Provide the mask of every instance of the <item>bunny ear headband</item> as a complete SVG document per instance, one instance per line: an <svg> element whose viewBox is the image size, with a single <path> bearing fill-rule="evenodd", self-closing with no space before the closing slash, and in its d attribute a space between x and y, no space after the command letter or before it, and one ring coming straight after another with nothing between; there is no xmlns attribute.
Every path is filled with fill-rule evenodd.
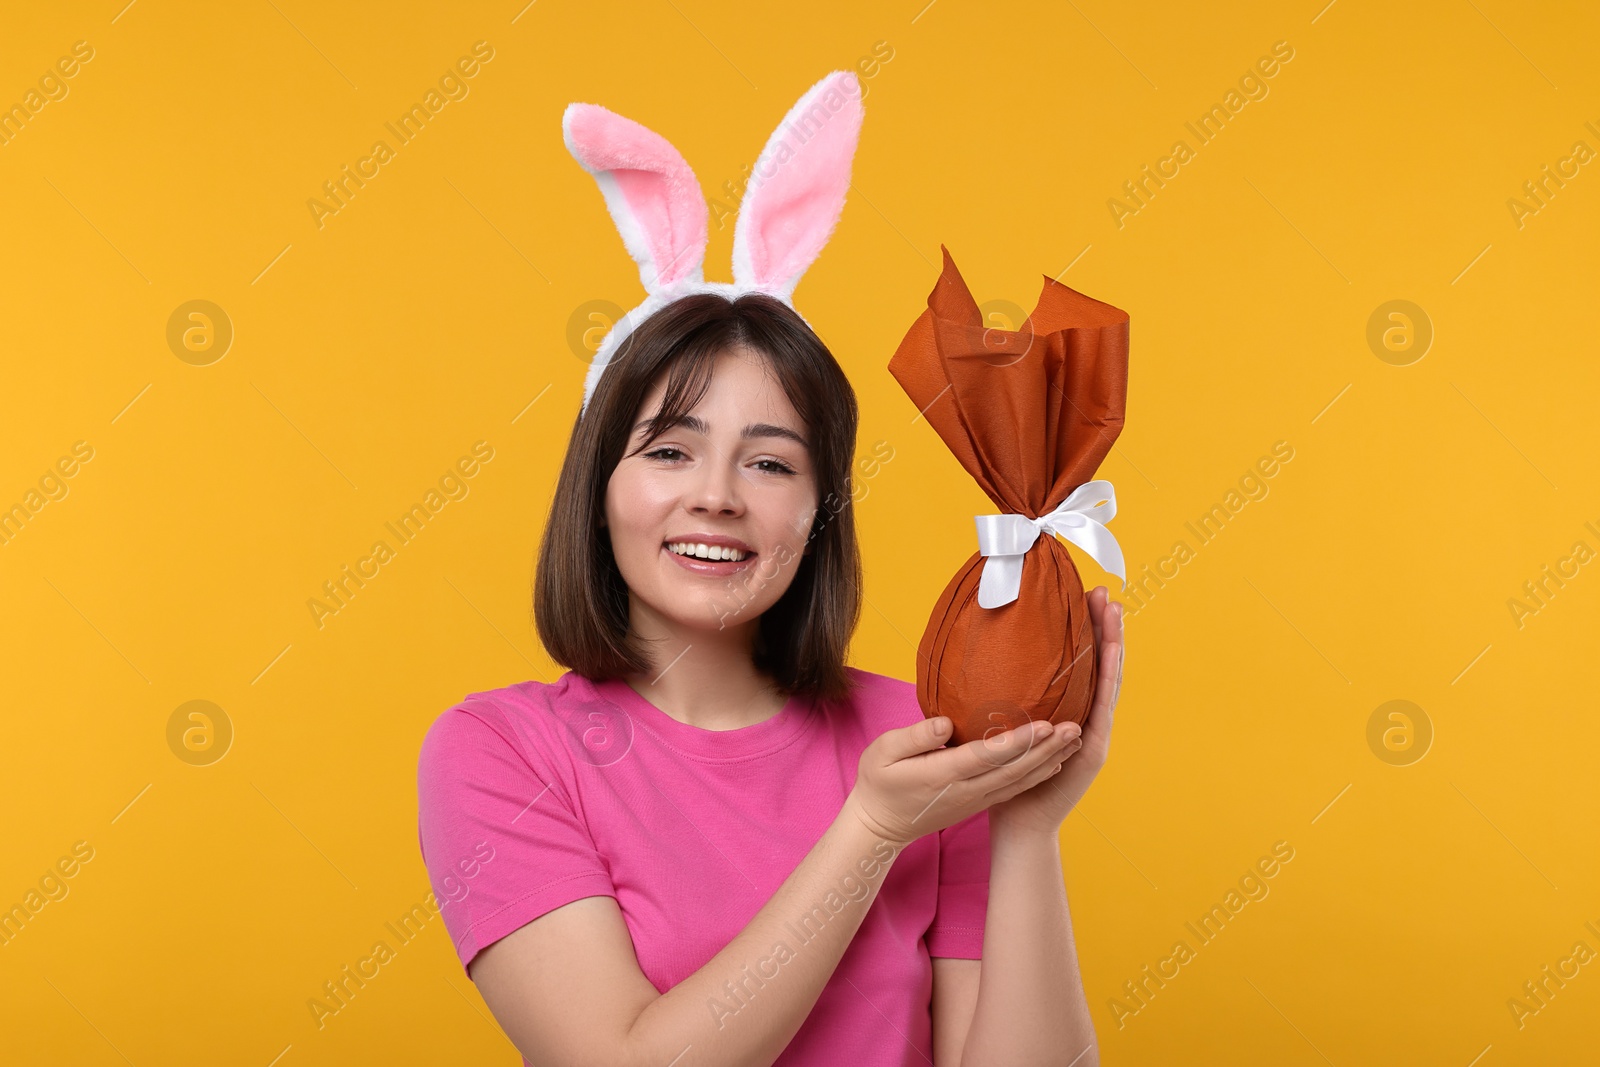
<svg viewBox="0 0 1600 1067"><path fill-rule="evenodd" d="M860 84L852 71L834 71L811 87L790 110L768 140L753 168L740 204L734 235L733 284L704 281L703 266L708 234L708 208L695 175L680 153L661 135L595 104L571 103L562 117L567 150L594 177L628 252L638 264L647 298L615 323L600 344L587 373L581 418L605 369L621 345L640 323L671 301L696 293L716 292L731 300L746 292L765 292L793 308L791 292L828 240L841 213L863 114Z"/></svg>

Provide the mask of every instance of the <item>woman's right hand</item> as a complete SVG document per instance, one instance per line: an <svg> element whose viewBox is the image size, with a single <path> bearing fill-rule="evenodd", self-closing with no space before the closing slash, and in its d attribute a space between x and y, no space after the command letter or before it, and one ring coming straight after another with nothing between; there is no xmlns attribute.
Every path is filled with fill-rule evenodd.
<svg viewBox="0 0 1600 1067"><path fill-rule="evenodd" d="M1056 726L1040 721L951 748L944 747L949 735L949 718L942 716L885 732L867 746L860 757L857 780L845 803L875 835L902 847L929 833L939 831L1030 788L1054 773L1081 743L1077 724Z"/></svg>

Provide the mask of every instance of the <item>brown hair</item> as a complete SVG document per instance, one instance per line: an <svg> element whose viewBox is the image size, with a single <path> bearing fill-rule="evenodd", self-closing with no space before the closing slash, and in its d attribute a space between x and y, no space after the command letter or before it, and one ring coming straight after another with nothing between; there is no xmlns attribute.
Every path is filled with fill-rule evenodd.
<svg viewBox="0 0 1600 1067"><path fill-rule="evenodd" d="M716 357L726 348L745 345L764 355L806 428L819 501L808 542L811 551L781 565L797 567L788 589L759 619L753 654L755 666L772 677L783 694L842 699L854 685L843 662L861 610L862 571L851 502L850 474L859 415L853 389L829 350L793 309L765 293L745 293L733 301L709 292L680 298L651 315L619 346L574 426L544 531L535 575L534 621L542 643L554 661L594 681L650 672L652 663L628 629L628 591L602 526L606 488L633 434L634 415L661 374L667 374L664 398L644 448L704 397Z"/></svg>

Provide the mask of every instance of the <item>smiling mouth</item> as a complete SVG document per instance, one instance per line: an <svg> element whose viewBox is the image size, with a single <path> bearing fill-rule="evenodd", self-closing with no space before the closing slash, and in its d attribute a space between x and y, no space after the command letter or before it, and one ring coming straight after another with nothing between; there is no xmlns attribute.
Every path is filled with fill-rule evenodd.
<svg viewBox="0 0 1600 1067"><path fill-rule="evenodd" d="M735 563L747 561L758 554L753 551L743 551L723 546L710 546L703 544L687 542L664 542L664 548L671 553L684 559L714 563L724 562Z"/></svg>

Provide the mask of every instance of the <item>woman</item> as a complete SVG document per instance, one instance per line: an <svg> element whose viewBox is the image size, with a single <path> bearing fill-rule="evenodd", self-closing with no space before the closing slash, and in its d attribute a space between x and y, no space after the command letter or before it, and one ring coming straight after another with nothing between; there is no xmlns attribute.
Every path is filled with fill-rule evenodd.
<svg viewBox="0 0 1600 1067"><path fill-rule="evenodd" d="M1058 828L1105 761L1122 660L1121 612L1099 587L1089 595L1100 655L1100 686L1085 726L1043 724L948 748L949 720L923 718L911 683L844 665L862 599L850 483L857 422L855 395L832 355L792 308L761 293L685 296L645 319L602 377L570 440L537 565L534 618L546 650L568 673L470 695L432 724L419 764L420 842L461 964L526 1062L610 1065L1092 1065L1099 1060L1075 956L1059 850Z"/></svg>

